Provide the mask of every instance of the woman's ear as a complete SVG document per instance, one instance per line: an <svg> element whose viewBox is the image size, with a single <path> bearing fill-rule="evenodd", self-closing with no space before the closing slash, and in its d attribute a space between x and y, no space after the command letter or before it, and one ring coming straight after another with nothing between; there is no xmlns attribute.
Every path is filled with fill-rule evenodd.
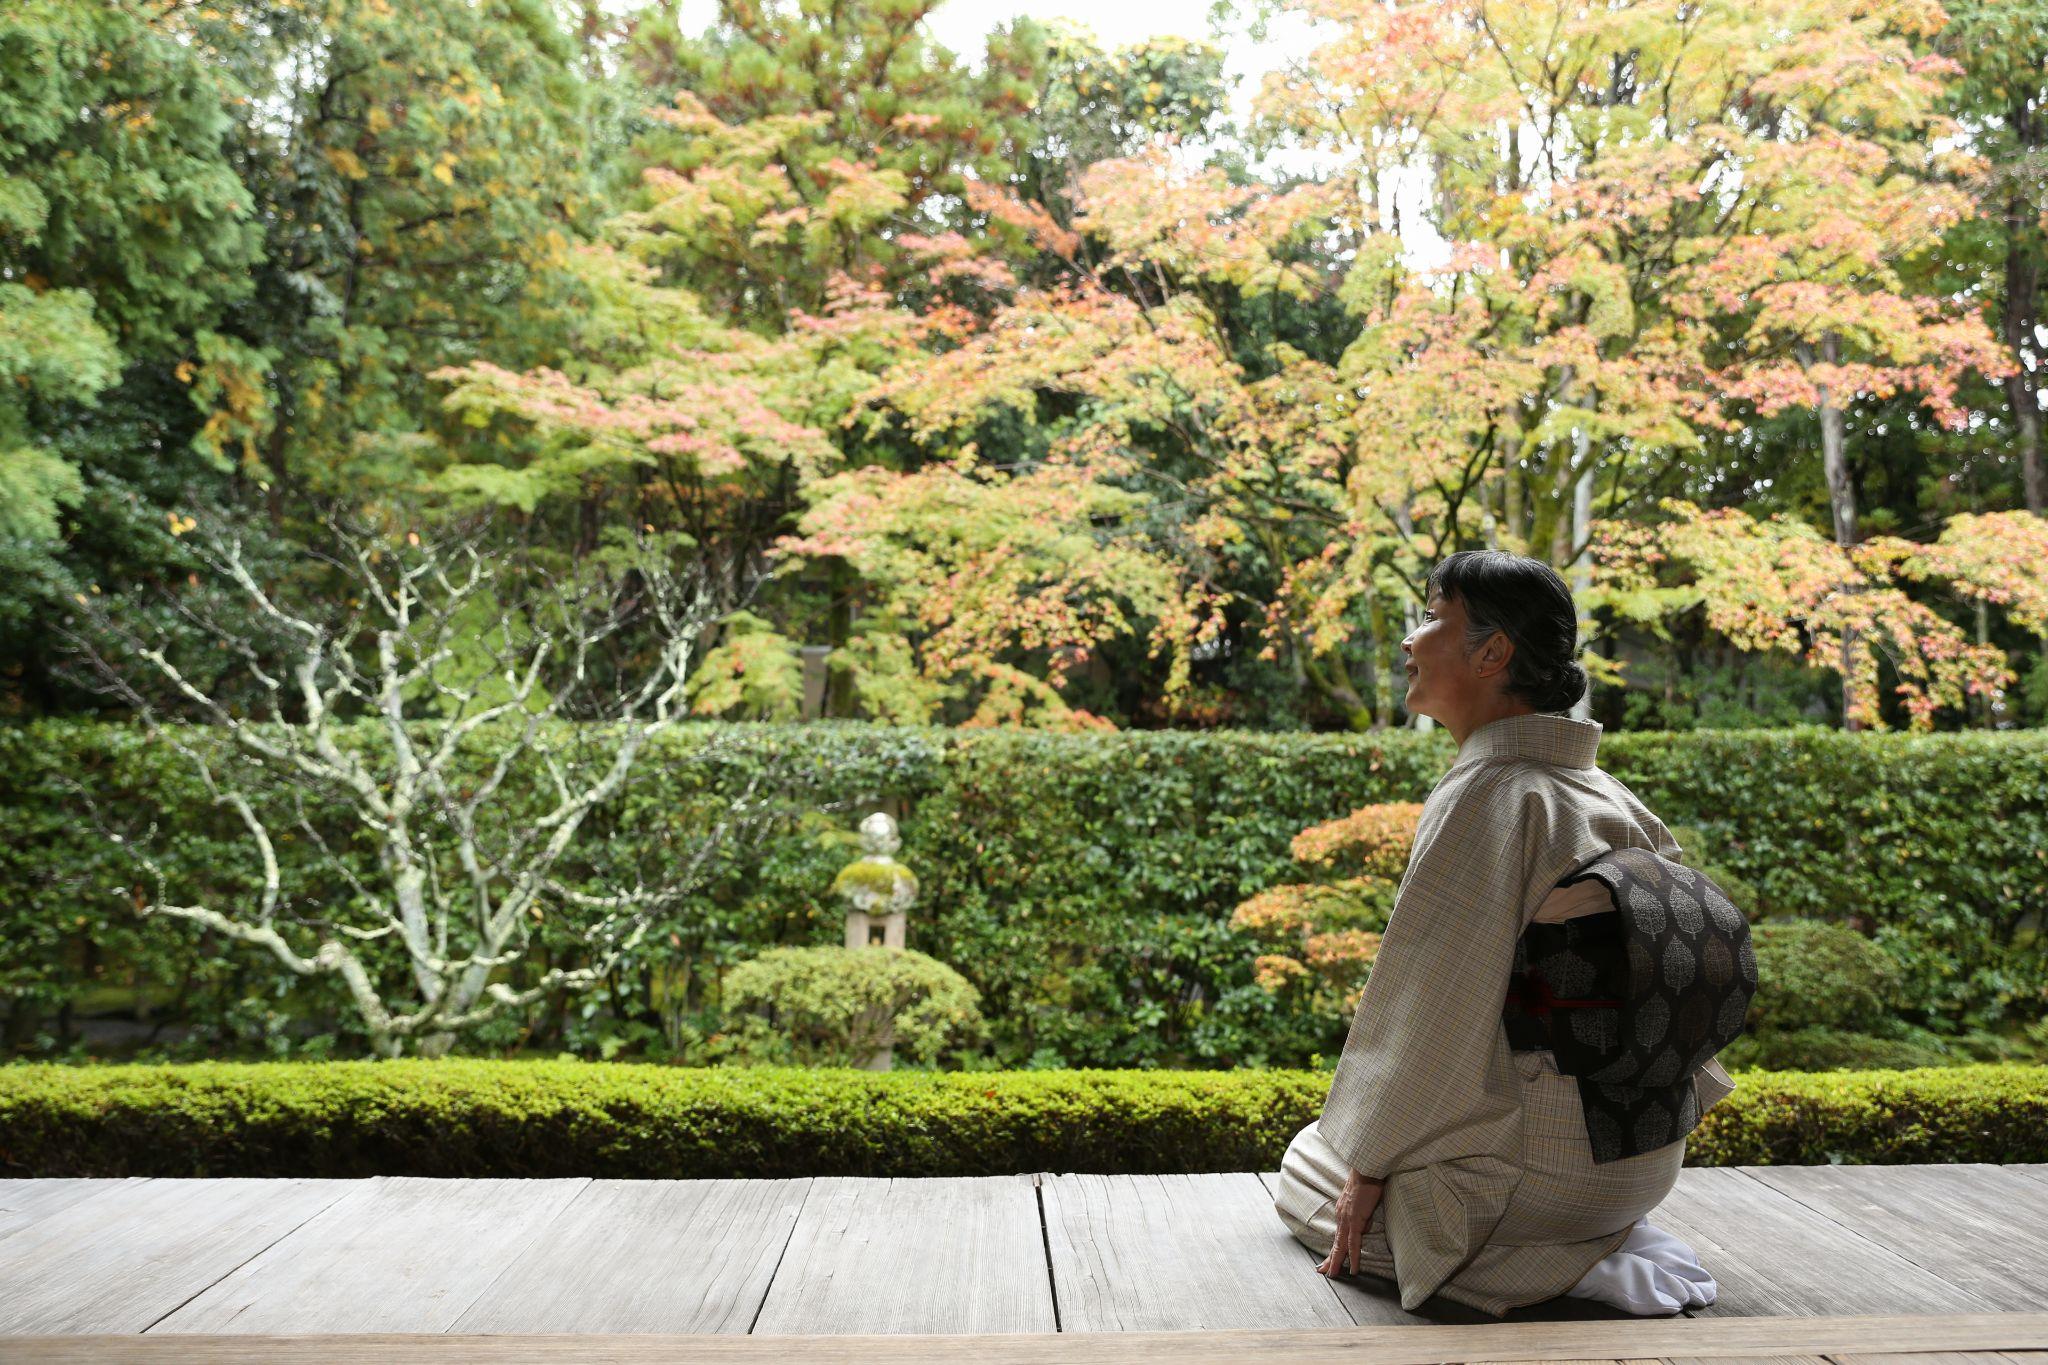
<svg viewBox="0 0 2048 1365"><path fill-rule="evenodd" d="M1505 673L1511 658L1514 647L1513 643L1503 631L1496 630L1481 647L1477 660L1479 676L1484 677L1497 672Z"/></svg>

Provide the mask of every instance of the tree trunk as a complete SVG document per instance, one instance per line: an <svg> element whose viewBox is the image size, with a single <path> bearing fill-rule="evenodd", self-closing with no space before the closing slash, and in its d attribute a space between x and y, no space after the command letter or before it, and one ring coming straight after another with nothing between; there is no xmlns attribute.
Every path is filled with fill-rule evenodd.
<svg viewBox="0 0 2048 1365"><path fill-rule="evenodd" d="M32 1040L42 1020L42 1012L36 1003L25 997L17 996L10 1001L4 1032L0 1037L6 1053L10 1055Z"/></svg>
<svg viewBox="0 0 2048 1365"><path fill-rule="evenodd" d="M1333 651L1323 663L1310 656L1310 645L1298 632L1293 637L1296 657L1299 662L1302 677L1311 691L1321 699L1342 711L1349 729L1365 729L1369 724L1359 724L1361 714L1367 710L1363 699L1351 681L1339 655Z"/></svg>
<svg viewBox="0 0 2048 1365"><path fill-rule="evenodd" d="M2048 516L2048 490L2044 490L2044 481L2040 455L2041 418L2038 397L2027 376L2018 373L2007 380L2008 394L2014 410L2016 432L2021 453L2024 497L2027 509L2037 515Z"/></svg>
<svg viewBox="0 0 2048 1365"><path fill-rule="evenodd" d="M1516 546L1526 546L1526 533L1522 482L1518 470L1504 462L1503 474L1502 517L1506 534Z"/></svg>
<svg viewBox="0 0 2048 1365"><path fill-rule="evenodd" d="M1819 387L1820 401L1819 411L1825 475L1829 494L1836 542L1844 547L1856 544L1857 536L1855 498L1845 453L1844 412L1833 402L1829 386L1823 385ZM1831 365L1839 363L1839 341L1831 332L1822 341L1822 359Z"/></svg>
<svg viewBox="0 0 2048 1365"><path fill-rule="evenodd" d="M1411 600L1403 600L1404 639L1419 626L1421 611L1424 604ZM1407 501L1404 500L1394 508L1394 518L1403 535L1412 539L1414 529ZM1434 719L1419 713L1408 713L1408 724L1418 731L1426 732L1434 727ZM1396 660L1400 658L1397 647ZM1405 683L1405 668L1402 674Z"/></svg>
<svg viewBox="0 0 2048 1365"><path fill-rule="evenodd" d="M1369 592L1366 619L1367 649L1362 662L1364 673L1362 688L1371 717L1369 729L1377 730L1385 727L1385 711L1383 693L1383 670L1381 666L1381 643L1378 612Z"/></svg>
<svg viewBox="0 0 2048 1365"><path fill-rule="evenodd" d="M2042 242L2038 226L2038 211L2025 187L2017 178L2007 193L2004 215L2007 247L2001 332L2018 370L2005 381L2021 455L2025 505L2035 515L2048 515L2048 487L2044 487L2040 456L2041 418L2035 372L2028 357L2038 349L2037 335ZM2036 151L2042 144L2038 114L2030 97L2017 98L2008 114L2008 127L2024 151Z"/></svg>
<svg viewBox="0 0 2048 1365"><path fill-rule="evenodd" d="M1572 562L1570 580L1574 598L1582 601L1591 587L1591 559L1587 545L1590 534L1594 474L1588 439L1582 430L1574 430L1574 444L1579 472L1574 483L1571 525L1571 545L1579 551ZM1591 686L1571 708L1570 715L1581 720L1591 719Z"/></svg>
<svg viewBox="0 0 2048 1365"><path fill-rule="evenodd" d="M1989 644L1989 614L1987 601L1980 597L1975 604L1977 642L1980 646ZM1979 694L1976 700L1976 708L1979 712L1979 728L1993 728L1995 721L1992 696L1987 692Z"/></svg>
<svg viewBox="0 0 2048 1365"><path fill-rule="evenodd" d="M1584 431L1575 426L1572 433L1571 455L1560 463L1554 477L1554 505L1557 510L1553 517L1549 563L1562 573L1572 563L1572 550L1578 539L1578 491L1575 485L1580 482L1589 466L1589 440ZM1558 390L1558 402L1565 403L1574 402L1573 390L1576 380L1574 367L1565 366Z"/></svg>
<svg viewBox="0 0 2048 1365"><path fill-rule="evenodd" d="M1853 485L1846 460L1844 412L1834 401L1829 384L1818 385L1819 403L1818 407L1824 466L1836 543L1846 548L1857 543L1857 517ZM1853 628L1844 628L1841 645L1841 672L1845 730L1860 730L1865 726L1852 714L1857 636ZM1839 339L1832 331L1822 338L1820 358L1831 366L1839 362Z"/></svg>
<svg viewBox="0 0 2048 1365"><path fill-rule="evenodd" d="M291 408L290 391L280 384L274 398L274 410L277 415L264 447L264 462L269 474L265 491L265 508L273 529L283 525L286 504L287 484L290 472L287 446L288 416Z"/></svg>
<svg viewBox="0 0 2048 1365"><path fill-rule="evenodd" d="M845 647L852 637L852 627L861 610L859 577L842 561L835 558L829 561L826 568L828 610L825 614L828 647L836 649ZM856 714L857 704L852 679L843 669L828 670L820 718L851 718Z"/></svg>

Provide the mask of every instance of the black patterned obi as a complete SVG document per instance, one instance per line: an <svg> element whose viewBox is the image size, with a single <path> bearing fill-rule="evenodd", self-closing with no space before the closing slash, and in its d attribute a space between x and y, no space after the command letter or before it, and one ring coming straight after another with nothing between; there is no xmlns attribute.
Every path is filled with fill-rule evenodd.
<svg viewBox="0 0 2048 1365"><path fill-rule="evenodd" d="M1746 917L1706 875L1645 848L1609 850L1560 880L1560 887L1595 878L1605 885L1616 908L1554 923L1529 924L1519 942L1502 1016L1512 1051L1552 1050L1560 1073L1577 1078L1593 1159L1597 1164L1657 1150L1686 1136L1702 1118L1693 1075L1740 1033L1758 979Z"/></svg>

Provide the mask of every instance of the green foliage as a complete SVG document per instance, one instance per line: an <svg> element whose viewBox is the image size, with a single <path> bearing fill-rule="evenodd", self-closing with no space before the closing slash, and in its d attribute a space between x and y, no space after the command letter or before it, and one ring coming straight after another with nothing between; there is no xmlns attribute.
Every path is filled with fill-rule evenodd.
<svg viewBox="0 0 2048 1365"><path fill-rule="evenodd" d="M1080 170L1096 161L1134 154L1152 137L1165 134L1191 140L1213 137L1227 120L1229 96L1225 80L1223 51L1213 44L1180 37L1162 36L1105 51L1086 27L1056 19L1046 27L1044 84L1032 109L1039 133L1020 169L1020 183L1030 197L1056 207Z"/></svg>
<svg viewBox="0 0 2048 1365"><path fill-rule="evenodd" d="M205 56L152 21L152 7L130 0L83 4L70 0L19 0L0 17L0 266L33 289L78 290L90 299L96 323L132 356L174 354L226 304L248 297L261 238L252 198L238 178L229 152L231 91Z"/></svg>
<svg viewBox="0 0 2048 1365"><path fill-rule="evenodd" d="M1760 981L1749 1010L1748 1027L1761 1033L1817 1028L1867 1033L1893 1016L1901 995L1902 974L1897 962L1869 939L1840 923L1794 918L1756 924L1750 932Z"/></svg>
<svg viewBox="0 0 2048 1365"><path fill-rule="evenodd" d="M384 484L409 482L436 459L421 432L452 433L427 373L485 348L504 363L523 364L560 338L546 307L549 272L586 216L593 174L574 142L582 95L573 67L574 52L545 0L225 0L167 16L162 24L208 58L240 99L234 138L247 190L266 228L255 303L218 328L264 361L246 374L282 423L264 452L265 480L363 495Z"/></svg>
<svg viewBox="0 0 2048 1365"><path fill-rule="evenodd" d="M797 701L802 695L802 660L795 648L764 619L751 611L737 611L724 618L724 641L706 653L690 677L688 692L694 712L708 715L726 715L737 719L786 721L797 719Z"/></svg>
<svg viewBox="0 0 2048 1365"><path fill-rule="evenodd" d="M1256 893L1300 879L1289 845L1299 830L1373 803L1420 799L1447 766L1452 748L1442 732L1336 735L1156 731L1093 735L899 728L838 721L785 726L706 724L650 747L618 801L598 813L563 882L592 895L633 881L634 867L765 766L800 763L811 801L901 801L902 857L922 882L907 945L953 966L981 992L995 1064L1018 1067L1039 1054L1076 1066L1299 1065L1342 1046L1340 1020L1279 1009L1251 980L1256 940L1227 926L1233 908ZM1750 886L1765 920L1858 916L1903 970L1901 1017L1948 1034L2048 1016L2048 966L2031 926L2048 902L2048 740L2042 734L1872 735L1817 731L1608 735L1601 761L1668 822L1700 833L1683 847ZM133 872L94 821L139 833L152 821L174 894L229 902L252 891L257 862L232 813L210 805L178 756L151 748L129 727L45 722L0 730L0 913L0 983L41 1012L131 969L200 1029L202 1047L242 1047L229 1006L288 986L261 960L131 912ZM769 946L838 943L845 913L831 886L848 859L844 815L794 820L755 852L722 852L702 889L655 926L619 981L610 1028L656 1017L634 1006L650 978L672 974L692 1003L716 1008L721 975ZM315 909L334 894L302 840L278 847L288 891ZM578 960L573 915L539 926L534 949L556 964ZM504 1047L568 1042L550 1012L539 1011ZM743 741L716 762L693 757L705 735ZM334 1013L323 983L301 1005L315 1019ZM358 1045L343 1019L328 1027L342 1052ZM517 772L509 784L546 783L545 774ZM99 816L83 806L74 782L91 791Z"/></svg>
<svg viewBox="0 0 2048 1365"><path fill-rule="evenodd" d="M715 22L700 34L677 35L672 21L640 25L622 55L651 104L665 104L685 90L725 124L754 125L764 159L782 171L815 230L786 220L752 231L763 204L754 195L734 196L709 220L667 239L668 282L688 285L725 317L775 330L788 325L787 307L823 313L835 270L859 276L872 263L899 274L912 262L892 232L860 231L822 221L835 216L833 198L856 186L890 189L889 224L913 233L974 230L960 200L967 176L1001 183L1036 132L1029 108L1045 60L1043 30L1028 19L992 29L977 70L932 40L922 20L937 0L840 0L827 15L814 3L769 2L719 8ZM634 148L633 168L653 163L686 173L703 163L707 143L654 129ZM845 181L835 165L872 167L873 176Z"/></svg>
<svg viewBox="0 0 2048 1365"><path fill-rule="evenodd" d="M1687 1165L1798 1164L1901 1164L1976 1161L2000 1163L2033 1161L2044 1145L2041 1127L2048 1118L2048 1067L1983 1064L1902 1071L1790 1073L1733 1072L1739 1089L1712 1110L1688 1139Z"/></svg>
<svg viewBox="0 0 2048 1365"><path fill-rule="evenodd" d="M1823 1026L1805 1026L1768 1032L1748 1031L1722 1050L1717 1059L1728 1069L1753 1068L1769 1070L1894 1070L1953 1065L1957 1058L1936 1039L1886 1037Z"/></svg>
<svg viewBox="0 0 2048 1365"><path fill-rule="evenodd" d="M1314 1071L1181 1072L1059 1071L959 1074L770 1068L695 1069L566 1061L399 1060L384 1062L210 1064L170 1067L0 1067L0 1175L11 1177L361 1177L401 1174L454 1178L720 1178L983 1175L1046 1171L1140 1174L1274 1169L1293 1136L1320 1113L1329 1077ZM1686 1140L1688 1165L1863 1163L2030 1162L2048 1159L2048 1067L1978 1066L1890 1073L1738 1073L1737 1087Z"/></svg>
<svg viewBox="0 0 2048 1365"><path fill-rule="evenodd" d="M149 541L112 518L95 529L111 554L77 556L67 546L112 480L107 439L139 403L154 406L170 437L148 456L198 501L207 492L198 470L178 457L197 415L187 395L161 384L193 350L195 336L248 295L261 241L251 198L231 164L227 89L203 57L151 23L147 7L128 1L23 0L0 11L0 654L32 688L47 681L40 645L53 604L101 579L100 569L135 557L153 568L162 563Z"/></svg>
<svg viewBox="0 0 2048 1365"><path fill-rule="evenodd" d="M726 1007L735 1026L743 1025L740 1013L765 1008L771 1022L791 1040L794 1061L804 1065L855 1066L875 1052L889 1033L898 1047L918 1063L933 1064L945 1051L978 1046L986 1032L977 991L960 973L924 953L883 947L820 946L772 949L730 971L723 982Z"/></svg>
<svg viewBox="0 0 2048 1365"><path fill-rule="evenodd" d="M1705 834L1694 826L1680 823L1667 823L1667 827L1684 852L1683 862L1703 872L1726 894L1730 901L1752 919L1756 917L1758 904L1755 890L1741 877L1717 858Z"/></svg>

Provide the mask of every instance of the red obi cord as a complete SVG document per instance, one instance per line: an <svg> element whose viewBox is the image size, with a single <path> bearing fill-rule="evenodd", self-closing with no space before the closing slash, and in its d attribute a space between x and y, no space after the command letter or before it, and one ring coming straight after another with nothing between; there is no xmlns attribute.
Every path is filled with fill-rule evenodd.
<svg viewBox="0 0 2048 1365"><path fill-rule="evenodd" d="M1534 995L1511 984L1507 996L1508 1002L1516 1005L1525 1013L1533 1015L1546 1015L1554 1009L1569 1009L1603 1007L1618 1008L1623 1002L1617 999L1566 999L1553 995L1547 982L1539 976L1520 978L1534 983Z"/></svg>

